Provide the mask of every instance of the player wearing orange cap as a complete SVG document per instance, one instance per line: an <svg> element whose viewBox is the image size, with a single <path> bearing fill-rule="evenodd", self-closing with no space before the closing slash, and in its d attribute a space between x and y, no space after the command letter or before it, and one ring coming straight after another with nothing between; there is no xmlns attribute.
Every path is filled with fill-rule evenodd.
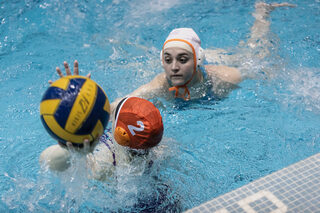
<svg viewBox="0 0 320 213"><path fill-rule="evenodd" d="M144 99L135 97L130 97L128 98L124 98L118 105L113 115L113 135L109 132L101 136L99 142L96 147L91 147L87 140L84 143L84 147L81 149L73 147L71 143L67 143L68 149L67 148L57 144L49 147L41 153L40 158L41 164L47 166L52 170L59 171L65 171L70 165L70 160L71 154L68 150L77 150L87 155L87 161L92 170L92 174L95 179L104 180L113 173L116 165L127 164L135 157L141 155L147 156L150 148L154 147L160 143L163 135L163 124L161 115L158 109L150 102ZM91 154L89 151L95 148ZM149 158L143 157L144 161Z"/></svg>
<svg viewBox="0 0 320 213"><path fill-rule="evenodd" d="M117 106L111 119L113 120L112 124L113 139L105 135L101 137L100 142L96 148L100 150L94 153L94 163L93 170L96 179L106 179L111 172L115 169L115 166L127 164L134 159L142 164L148 165L152 160L152 156L149 156L150 149L158 145L162 139L163 133L163 126L162 117L159 111L151 102L141 98L135 97L128 97L121 100ZM140 164L140 169L145 167ZM139 168L135 168L135 171L139 171Z"/></svg>

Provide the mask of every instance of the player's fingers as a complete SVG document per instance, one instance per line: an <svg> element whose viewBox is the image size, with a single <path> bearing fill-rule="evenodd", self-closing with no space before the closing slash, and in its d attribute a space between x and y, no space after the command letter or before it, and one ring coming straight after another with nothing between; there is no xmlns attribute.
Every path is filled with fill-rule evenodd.
<svg viewBox="0 0 320 213"><path fill-rule="evenodd" d="M56 71L60 77L63 77L63 75L59 67L56 67Z"/></svg>
<svg viewBox="0 0 320 213"><path fill-rule="evenodd" d="M78 62L76 59L74 62L74 75L79 75Z"/></svg>
<svg viewBox="0 0 320 213"><path fill-rule="evenodd" d="M64 65L66 72L67 75L71 75L71 71L67 62L65 61L64 60Z"/></svg>
<svg viewBox="0 0 320 213"><path fill-rule="evenodd" d="M73 147L72 143L68 141L67 143L66 141L66 143L68 150L72 151L70 152L75 152L74 145Z"/></svg>
<svg viewBox="0 0 320 213"><path fill-rule="evenodd" d="M86 153L90 152L90 143L88 139L85 139L83 143L83 151Z"/></svg>

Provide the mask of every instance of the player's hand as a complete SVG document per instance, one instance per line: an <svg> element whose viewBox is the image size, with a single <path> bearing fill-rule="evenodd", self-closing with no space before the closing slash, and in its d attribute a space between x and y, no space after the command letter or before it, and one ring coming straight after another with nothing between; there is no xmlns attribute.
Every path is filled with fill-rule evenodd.
<svg viewBox="0 0 320 213"><path fill-rule="evenodd" d="M81 154L86 155L92 152L99 141L99 136L94 142L90 143L91 142L87 139L86 138L83 142L83 146L82 147L78 147L74 146L73 145L71 142L67 142L66 144L66 148L71 152L76 152Z"/></svg>
<svg viewBox="0 0 320 213"><path fill-rule="evenodd" d="M73 75L79 75L79 67L78 62L76 59L74 62ZM65 71L67 76L72 75L72 73L67 62L65 60L64 63L63 62L65 69ZM64 76L60 68L58 67L56 67L56 71L60 77L60 78L64 77ZM86 75L86 77L91 78L91 73L90 73ZM52 80L48 80L49 84L52 84Z"/></svg>

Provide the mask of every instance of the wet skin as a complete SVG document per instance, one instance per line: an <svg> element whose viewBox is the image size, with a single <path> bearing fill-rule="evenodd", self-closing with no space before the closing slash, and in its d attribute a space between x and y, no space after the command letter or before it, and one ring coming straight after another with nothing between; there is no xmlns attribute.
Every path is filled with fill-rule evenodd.
<svg viewBox="0 0 320 213"><path fill-rule="evenodd" d="M168 48L164 50L163 57L163 67L165 71L166 77L173 87L174 86L179 86L183 85L188 82L191 78L194 70L194 65L193 54L181 48Z"/></svg>

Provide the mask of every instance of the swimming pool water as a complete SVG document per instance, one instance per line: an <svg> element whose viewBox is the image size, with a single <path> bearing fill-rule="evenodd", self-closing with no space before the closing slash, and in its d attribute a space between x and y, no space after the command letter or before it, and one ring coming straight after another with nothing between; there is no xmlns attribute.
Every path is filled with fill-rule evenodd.
<svg viewBox="0 0 320 213"><path fill-rule="evenodd" d="M246 40L254 20L252 16L255 1L184 1L180 0L162 1L150 0L124 1L61 1L55 0L24 1L4 1L0 3L0 157L0 212L7 212L142 212L181 211L191 208L252 181L319 152L320 133L320 31L320 4L318 0L288 1L298 5L293 9L279 8L271 13L271 38L274 43L271 56L262 61L241 61L255 75L255 79L245 81L225 99L220 101L206 98L189 102L154 100L162 114L165 128L164 139L153 153L158 156L149 172L139 175L127 175L125 170L119 169L117 182L102 183L86 179L82 158L76 164L74 169L62 174L54 174L40 170L38 158L42 150L55 143L46 132L39 119L39 105L42 95L48 86L47 80L56 80L55 66L62 66L62 62L78 60L81 74L92 73L92 78L103 87L111 101L127 94L139 86L150 81L156 74L162 72L159 58L160 48L169 31L177 27L192 27L199 34L204 48L223 48L233 53L240 40Z"/></svg>

